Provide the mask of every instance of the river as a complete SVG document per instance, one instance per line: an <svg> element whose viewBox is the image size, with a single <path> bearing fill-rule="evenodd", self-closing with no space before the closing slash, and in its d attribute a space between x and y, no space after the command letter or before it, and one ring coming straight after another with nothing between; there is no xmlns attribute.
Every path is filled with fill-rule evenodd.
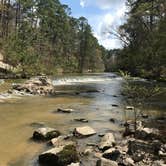
<svg viewBox="0 0 166 166"><path fill-rule="evenodd" d="M91 74L80 76L61 76L53 78L55 86L60 93L56 96L50 96L46 97L38 96L30 96L11 99L6 102L0 104L0 166L36 166L37 156L48 147L43 143L38 143L34 142L30 139L34 130L39 126L35 123L42 125L52 127L58 129L64 134L69 134L76 127L88 125L94 128L98 134L110 131L114 133L117 140L121 138L121 133L123 129L122 123L124 122L124 102L123 97L121 94L121 90L123 82L122 78L110 73L106 73L102 74ZM88 138L79 140L82 146L89 142L97 143L100 139L97 135ZM77 111L73 113L69 114L56 113L55 111L59 108L71 108ZM155 109L151 109L154 115L163 115L163 109ZM84 118L89 120L88 124L86 124L79 122L73 120L76 118ZM0 87L1 91L8 87L9 89L11 83L3 83ZM117 119L116 123L112 123L108 120L111 118ZM115 103L119 107L114 107Z"/></svg>

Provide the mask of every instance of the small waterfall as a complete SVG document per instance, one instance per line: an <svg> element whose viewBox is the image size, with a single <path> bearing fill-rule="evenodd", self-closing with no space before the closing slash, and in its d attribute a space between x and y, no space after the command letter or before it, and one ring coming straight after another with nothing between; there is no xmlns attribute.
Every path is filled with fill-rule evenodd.
<svg viewBox="0 0 166 166"><path fill-rule="evenodd" d="M93 76L89 75L87 76L70 76L58 78L53 79L53 83L55 86L62 85L75 85L80 84L93 83L97 83L102 82L100 83L108 82L112 81L116 79L117 81L117 79L121 79L121 78L114 75L108 75L104 76L106 75L102 76L104 75L100 76L102 75L97 76L91 75Z"/></svg>

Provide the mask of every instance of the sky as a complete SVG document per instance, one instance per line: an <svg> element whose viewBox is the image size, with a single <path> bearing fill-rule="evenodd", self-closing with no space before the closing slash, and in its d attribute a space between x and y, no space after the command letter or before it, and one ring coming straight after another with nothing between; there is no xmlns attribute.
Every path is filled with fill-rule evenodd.
<svg viewBox="0 0 166 166"><path fill-rule="evenodd" d="M67 4L71 9L72 13L71 15L77 18L81 16L83 16L87 18L90 25L91 25L94 35L98 40L101 45L108 49L121 48L122 46L120 41L114 36L109 33L114 30L120 25L124 22L126 6L125 8L125 0L60 0L62 4Z"/></svg>

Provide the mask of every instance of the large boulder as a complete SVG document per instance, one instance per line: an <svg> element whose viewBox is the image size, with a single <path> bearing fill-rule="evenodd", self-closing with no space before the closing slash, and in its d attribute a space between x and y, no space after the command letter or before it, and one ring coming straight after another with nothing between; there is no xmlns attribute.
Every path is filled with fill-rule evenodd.
<svg viewBox="0 0 166 166"><path fill-rule="evenodd" d="M99 149L102 150L106 150L114 146L115 144L115 139L113 134L112 133L108 133L103 136L99 145Z"/></svg>
<svg viewBox="0 0 166 166"><path fill-rule="evenodd" d="M101 158L97 161L96 166L118 166L118 163L114 161L103 158Z"/></svg>
<svg viewBox="0 0 166 166"><path fill-rule="evenodd" d="M85 137L90 136L96 134L96 131L92 128L88 126L83 126L85 127L79 127L75 128L73 133L74 133L75 136L80 137Z"/></svg>
<svg viewBox="0 0 166 166"><path fill-rule="evenodd" d="M38 129L34 131L33 135L33 139L38 140L49 140L53 138L58 137L60 134L61 133L57 130L53 128L45 127L41 127L43 128L38 128Z"/></svg>
<svg viewBox="0 0 166 166"><path fill-rule="evenodd" d="M40 155L39 156L39 162L41 165L54 166L66 166L71 164L72 163L77 163L79 159L78 154L76 148L76 146L72 145L68 145L64 146L61 146L53 148L45 152Z"/></svg>

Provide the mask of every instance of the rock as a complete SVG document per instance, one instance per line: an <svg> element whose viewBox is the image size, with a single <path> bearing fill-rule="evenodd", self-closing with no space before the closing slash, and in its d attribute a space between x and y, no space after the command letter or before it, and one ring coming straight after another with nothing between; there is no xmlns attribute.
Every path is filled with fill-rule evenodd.
<svg viewBox="0 0 166 166"><path fill-rule="evenodd" d="M112 133L108 133L103 136L99 145L99 149L104 151L105 150L106 150L114 146L115 144L115 139Z"/></svg>
<svg viewBox="0 0 166 166"><path fill-rule="evenodd" d="M124 109L129 110L134 110L134 107L132 106L126 106L126 108Z"/></svg>
<svg viewBox="0 0 166 166"><path fill-rule="evenodd" d="M67 113L71 113L75 111L72 109L65 109L59 108L58 107L57 112Z"/></svg>
<svg viewBox="0 0 166 166"><path fill-rule="evenodd" d="M156 121L160 123L165 123L166 119L166 117L159 117L155 119L157 120Z"/></svg>
<svg viewBox="0 0 166 166"><path fill-rule="evenodd" d="M88 120L83 118L78 118L80 119L74 119L74 120L79 122L88 123Z"/></svg>
<svg viewBox="0 0 166 166"><path fill-rule="evenodd" d="M4 103L5 101L0 99L0 103Z"/></svg>
<svg viewBox="0 0 166 166"><path fill-rule="evenodd" d="M136 153L137 151L141 151L152 154L158 154L159 148L160 150L161 143L157 141L151 142L144 141L140 140L138 140L132 139L134 140L130 140L128 144L128 153L131 155Z"/></svg>
<svg viewBox="0 0 166 166"><path fill-rule="evenodd" d="M86 150L82 153L86 156L87 156L93 152L93 148L92 147L90 148L84 149Z"/></svg>
<svg viewBox="0 0 166 166"><path fill-rule="evenodd" d="M99 146L95 143L88 143L85 145L90 146L97 146L95 147Z"/></svg>
<svg viewBox="0 0 166 166"><path fill-rule="evenodd" d="M162 144L161 147L160 151L161 149L161 151L166 153L166 144Z"/></svg>
<svg viewBox="0 0 166 166"><path fill-rule="evenodd" d="M135 133L135 138L145 140L150 140L154 139L159 138L159 134L160 136L159 131L159 130L151 128L139 128L141 129L137 129Z"/></svg>
<svg viewBox="0 0 166 166"><path fill-rule="evenodd" d="M115 148L119 150L122 154L126 155L126 154L128 151L128 146L126 145L124 146L115 146Z"/></svg>
<svg viewBox="0 0 166 166"><path fill-rule="evenodd" d="M80 163L71 163L70 165L66 165L69 166L80 166Z"/></svg>
<svg viewBox="0 0 166 166"><path fill-rule="evenodd" d="M32 78L31 79L26 81L25 83L21 84L13 84L13 90L15 90L28 93L30 94L39 95L46 95L54 93L55 90L52 82L48 77L44 76L41 76Z"/></svg>
<svg viewBox="0 0 166 166"><path fill-rule="evenodd" d="M94 157L98 158L102 158L102 155L104 155L100 152L96 152L95 154L94 152Z"/></svg>
<svg viewBox="0 0 166 166"><path fill-rule="evenodd" d="M115 123L116 120L112 118L111 117L110 122Z"/></svg>
<svg viewBox="0 0 166 166"><path fill-rule="evenodd" d="M113 148L109 148L111 149L106 150L103 155L104 158L109 159L115 161L120 157L121 153L118 149Z"/></svg>
<svg viewBox="0 0 166 166"><path fill-rule="evenodd" d="M65 140L65 137L63 136L59 136L59 137L51 139L51 141L50 141L53 146L56 147L64 146L65 144L65 146L68 145L76 145L76 143L72 141Z"/></svg>
<svg viewBox="0 0 166 166"><path fill-rule="evenodd" d="M149 116L146 114L142 114L142 118L147 119Z"/></svg>
<svg viewBox="0 0 166 166"><path fill-rule="evenodd" d="M44 122L34 122L29 125L32 127L39 128L40 127L44 127L45 126Z"/></svg>
<svg viewBox="0 0 166 166"><path fill-rule="evenodd" d="M126 166L135 166L134 160L130 158L126 158L123 160L123 164Z"/></svg>
<svg viewBox="0 0 166 166"><path fill-rule="evenodd" d="M153 166L166 166L166 163L165 165L164 161L160 160L156 161L154 161L152 165Z"/></svg>
<svg viewBox="0 0 166 166"><path fill-rule="evenodd" d="M140 151L137 151L137 152L133 154L132 158L135 162L139 162L143 160L145 156L145 153Z"/></svg>
<svg viewBox="0 0 166 166"><path fill-rule="evenodd" d="M64 140L67 140L73 137L75 135L71 134L66 135L64 136Z"/></svg>
<svg viewBox="0 0 166 166"><path fill-rule="evenodd" d="M104 158L101 158L97 161L96 166L118 166L118 163L114 161L109 160Z"/></svg>
<svg viewBox="0 0 166 166"><path fill-rule="evenodd" d="M85 127L78 127L74 129L74 135L78 137L85 137L90 136L96 134L96 131L92 128L88 126L83 126Z"/></svg>
<svg viewBox="0 0 166 166"><path fill-rule="evenodd" d="M100 137L102 137L106 134L104 133L99 133L98 136Z"/></svg>
<svg viewBox="0 0 166 166"><path fill-rule="evenodd" d="M64 166L69 165L69 164L78 162L79 158L78 159L78 154L76 150L76 146L72 145L68 145L66 146L62 146L53 148L45 152L40 155L39 156L39 162L41 165L56 166Z"/></svg>
<svg viewBox="0 0 166 166"><path fill-rule="evenodd" d="M131 120L128 120L128 121L124 123L125 128L125 132L122 134L125 136L134 135L135 133L135 129L137 128L138 129L143 128L142 123L141 121L137 121L135 125L135 122Z"/></svg>
<svg viewBox="0 0 166 166"><path fill-rule="evenodd" d="M120 106L116 104L112 104L112 107L118 107Z"/></svg>
<svg viewBox="0 0 166 166"><path fill-rule="evenodd" d="M166 153L160 150L159 149L159 153L158 151L160 157L162 158L166 158Z"/></svg>
<svg viewBox="0 0 166 166"><path fill-rule="evenodd" d="M38 129L34 131L33 135L33 139L38 140L49 140L53 138L58 137L60 134L60 132L53 128L45 127L41 128L38 128Z"/></svg>

